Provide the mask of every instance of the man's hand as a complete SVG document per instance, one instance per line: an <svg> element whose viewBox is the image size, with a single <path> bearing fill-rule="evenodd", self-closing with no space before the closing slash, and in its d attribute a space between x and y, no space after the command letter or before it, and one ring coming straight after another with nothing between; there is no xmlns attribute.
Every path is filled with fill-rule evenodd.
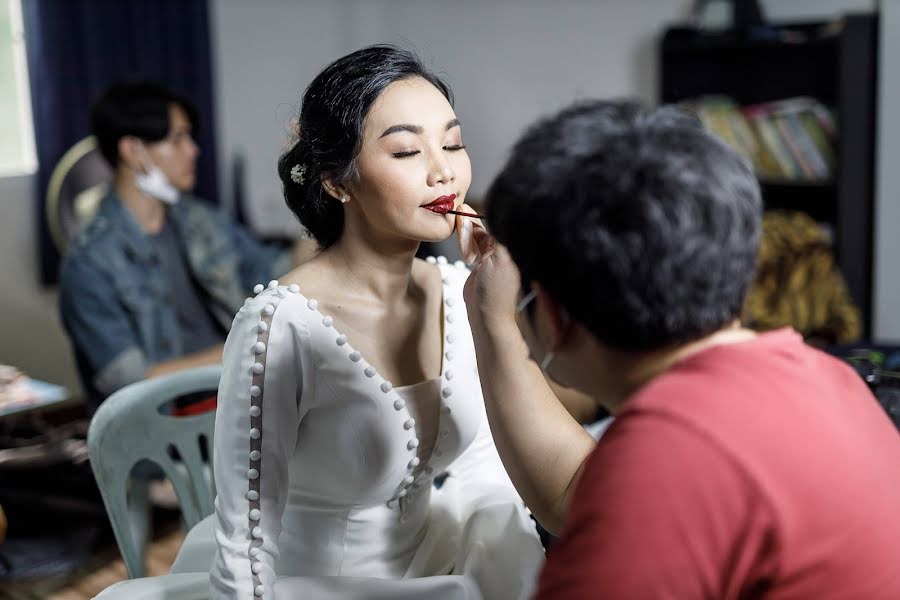
<svg viewBox="0 0 900 600"><path fill-rule="evenodd" d="M473 327L484 327L491 328L511 325L515 328L515 310L520 284L520 275L507 250L486 231L480 221L465 217L457 216L457 230L461 253L473 267L472 273L469 277L464 289L464 295L468 309L470 322ZM459 207L460 211L475 212L467 205L463 204Z"/></svg>

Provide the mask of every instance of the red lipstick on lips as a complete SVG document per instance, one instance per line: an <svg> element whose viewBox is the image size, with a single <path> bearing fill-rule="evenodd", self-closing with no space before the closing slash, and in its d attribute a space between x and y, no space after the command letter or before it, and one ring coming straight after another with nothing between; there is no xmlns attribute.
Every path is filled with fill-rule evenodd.
<svg viewBox="0 0 900 600"><path fill-rule="evenodd" d="M455 194L440 196L428 204L421 206L438 214L444 214L453 209L454 201L457 197Z"/></svg>

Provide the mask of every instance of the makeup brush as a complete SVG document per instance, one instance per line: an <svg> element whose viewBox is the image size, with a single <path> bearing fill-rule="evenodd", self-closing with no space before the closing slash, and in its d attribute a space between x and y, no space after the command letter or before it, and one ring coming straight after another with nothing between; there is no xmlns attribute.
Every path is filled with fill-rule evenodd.
<svg viewBox="0 0 900 600"><path fill-rule="evenodd" d="M486 218L478 214L462 212L453 210L449 210L445 213L461 216L479 219L483 219Z"/></svg>

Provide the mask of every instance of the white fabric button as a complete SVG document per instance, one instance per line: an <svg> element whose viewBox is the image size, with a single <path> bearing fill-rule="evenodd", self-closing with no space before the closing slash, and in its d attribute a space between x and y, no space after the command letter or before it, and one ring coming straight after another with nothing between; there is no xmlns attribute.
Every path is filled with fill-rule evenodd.
<svg viewBox="0 0 900 600"><path fill-rule="evenodd" d="M453 371L448 370L445 374L445 377L448 381L453 379L454 376Z"/></svg>
<svg viewBox="0 0 900 600"><path fill-rule="evenodd" d="M255 521L259 521L261 514L259 509L251 509L249 513L249 516L250 520Z"/></svg>
<svg viewBox="0 0 900 600"><path fill-rule="evenodd" d="M435 264L437 263L437 259L433 256L429 256L426 258L426 262L427 262L430 264Z"/></svg>
<svg viewBox="0 0 900 600"><path fill-rule="evenodd" d="M443 408L443 412L447 415L451 414L451 408L448 406L444 406Z"/></svg>
<svg viewBox="0 0 900 600"><path fill-rule="evenodd" d="M454 358L454 353L451 351L447 351L445 354L445 356L448 361L452 361Z"/></svg>
<svg viewBox="0 0 900 600"><path fill-rule="evenodd" d="M448 334L446 337L446 341L451 344L455 342L455 336L452 334Z"/></svg>
<svg viewBox="0 0 900 600"><path fill-rule="evenodd" d="M407 485L411 485L414 481L415 480L413 476L408 476L404 478L404 483Z"/></svg>
<svg viewBox="0 0 900 600"><path fill-rule="evenodd" d="M449 323L453 323L453 322L455 319L454 315L451 313L446 315L446 321Z"/></svg>
<svg viewBox="0 0 900 600"><path fill-rule="evenodd" d="M270 316L274 314L275 310L275 306L272 304L268 304L263 307L263 312L266 316Z"/></svg>
<svg viewBox="0 0 900 600"><path fill-rule="evenodd" d="M395 409L399 411L405 407L405 402L401 399L397 399L399 400L395 400L394 405L393 405Z"/></svg>
<svg viewBox="0 0 900 600"><path fill-rule="evenodd" d="M465 269L467 268L466 264L462 261L458 260L454 262L454 266L461 269Z"/></svg>
<svg viewBox="0 0 900 600"><path fill-rule="evenodd" d="M255 353L259 354L264 352L266 348L266 344L260 341L255 343L253 348Z"/></svg>
<svg viewBox="0 0 900 600"><path fill-rule="evenodd" d="M250 480L254 480L258 479L259 475L259 471L256 469L252 468L247 470L247 476Z"/></svg>
<svg viewBox="0 0 900 600"><path fill-rule="evenodd" d="M258 585L254 590L254 594L258 597L262 597L264 593L265 589L263 585Z"/></svg>
<svg viewBox="0 0 900 600"><path fill-rule="evenodd" d="M296 284L291 284L288 289L292 293L299 293L300 289L298 285Z"/></svg>
<svg viewBox="0 0 900 600"><path fill-rule="evenodd" d="M336 340L336 342L338 346L342 346L346 344L347 343L347 339L345 335L340 335Z"/></svg>
<svg viewBox="0 0 900 600"><path fill-rule="evenodd" d="M452 394L453 393L452 389L448 387L449 388L444 388L441 393L444 398L449 398Z"/></svg>
<svg viewBox="0 0 900 600"><path fill-rule="evenodd" d="M249 389L250 396L255 398L260 396L261 392L261 388L258 386L254 385Z"/></svg>
<svg viewBox="0 0 900 600"><path fill-rule="evenodd" d="M392 388L392 384L390 382L386 381L381 384L380 388L382 392L386 393L390 392Z"/></svg>
<svg viewBox="0 0 900 600"><path fill-rule="evenodd" d="M370 378L374 377L375 373L376 375L376 370L372 367L367 367L364 371L365 375Z"/></svg>
<svg viewBox="0 0 900 600"><path fill-rule="evenodd" d="M264 333L269 330L268 329L268 325L265 321L260 321L258 325L258 330L260 333Z"/></svg>
<svg viewBox="0 0 900 600"><path fill-rule="evenodd" d="M412 429L415 425L415 419L410 418L404 423L403 427L407 430Z"/></svg>
<svg viewBox="0 0 900 600"><path fill-rule="evenodd" d="M316 310L318 303L315 299L310 299L307 304L308 308L311 310Z"/></svg>
<svg viewBox="0 0 900 600"><path fill-rule="evenodd" d="M248 554L251 558L255 558L259 553L259 548L254 546L249 549Z"/></svg>
<svg viewBox="0 0 900 600"><path fill-rule="evenodd" d="M454 298L450 297L452 298L447 298L445 302L448 307L453 307L456 301L455 298Z"/></svg>
<svg viewBox="0 0 900 600"><path fill-rule="evenodd" d="M420 464L420 459L417 457L413 457L415 458L411 459L408 465L408 468L412 469L416 467Z"/></svg>
<svg viewBox="0 0 900 600"><path fill-rule="evenodd" d="M262 531L261 527L257 526L252 529L252 530L251 534L253 538L258 539L262 538Z"/></svg>
<svg viewBox="0 0 900 600"><path fill-rule="evenodd" d="M262 374L264 371L265 366L261 363L258 362L253 365L252 370L253 374Z"/></svg>
<svg viewBox="0 0 900 600"><path fill-rule="evenodd" d="M327 316L323 318L322 322L325 327L331 327L333 323L333 318L329 316Z"/></svg>
<svg viewBox="0 0 900 600"><path fill-rule="evenodd" d="M261 414L261 410L259 406L251 406L249 412L250 416L253 417L257 417Z"/></svg>
<svg viewBox="0 0 900 600"><path fill-rule="evenodd" d="M386 503L387 507L392 509L396 507L398 503L396 499L391 499Z"/></svg>
<svg viewBox="0 0 900 600"><path fill-rule="evenodd" d="M254 286L253 290L254 294L258 294L262 292L265 288L262 284L258 284Z"/></svg>
<svg viewBox="0 0 900 600"><path fill-rule="evenodd" d="M440 256L436 258L437 264L444 265L446 265L448 262L445 256Z"/></svg>
<svg viewBox="0 0 900 600"><path fill-rule="evenodd" d="M255 501L259 499L259 494L257 491L253 490L249 490L246 494L247 499L251 501Z"/></svg>
<svg viewBox="0 0 900 600"><path fill-rule="evenodd" d="M418 447L419 443L419 439L414 438L410 440L409 441L407 445L407 446L409 450L412 450Z"/></svg>
<svg viewBox="0 0 900 600"><path fill-rule="evenodd" d="M403 489L397 493L398 498L402 498L406 496L407 494L407 490Z"/></svg>
<svg viewBox="0 0 900 600"><path fill-rule="evenodd" d="M250 452L249 457L251 461L256 461L260 460L261 456L261 455L260 451L256 450L254 450Z"/></svg>
<svg viewBox="0 0 900 600"><path fill-rule="evenodd" d="M357 351L353 351L349 356L350 360L354 362L359 362L361 359L361 354Z"/></svg>
<svg viewBox="0 0 900 600"><path fill-rule="evenodd" d="M268 286L269 289L273 289L277 287L278 285L278 281L276 280L271 280L268 285Z"/></svg>
<svg viewBox="0 0 900 600"><path fill-rule="evenodd" d="M250 431L250 437L255 440L260 438L260 430L256 428L252 428Z"/></svg>
<svg viewBox="0 0 900 600"><path fill-rule="evenodd" d="M251 566L251 570L253 574L259 574L262 569L262 563L260 562L253 562Z"/></svg>

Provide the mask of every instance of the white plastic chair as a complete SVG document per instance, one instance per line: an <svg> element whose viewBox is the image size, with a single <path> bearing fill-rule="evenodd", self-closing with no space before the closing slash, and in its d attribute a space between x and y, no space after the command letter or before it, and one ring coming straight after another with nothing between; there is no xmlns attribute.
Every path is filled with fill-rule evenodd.
<svg viewBox="0 0 900 600"><path fill-rule="evenodd" d="M130 476L134 465L143 460L155 462L173 485L186 528L190 529L213 511L215 487L210 464L214 433L215 411L189 416L173 416L160 413L160 407L179 397L194 393L217 390L222 366L209 366L184 371L131 384L113 394L102 403L92 420L88 434L88 443L91 465L113 528L114 534L130 578L142 577L144 572L144 554L149 526L148 480Z"/></svg>

